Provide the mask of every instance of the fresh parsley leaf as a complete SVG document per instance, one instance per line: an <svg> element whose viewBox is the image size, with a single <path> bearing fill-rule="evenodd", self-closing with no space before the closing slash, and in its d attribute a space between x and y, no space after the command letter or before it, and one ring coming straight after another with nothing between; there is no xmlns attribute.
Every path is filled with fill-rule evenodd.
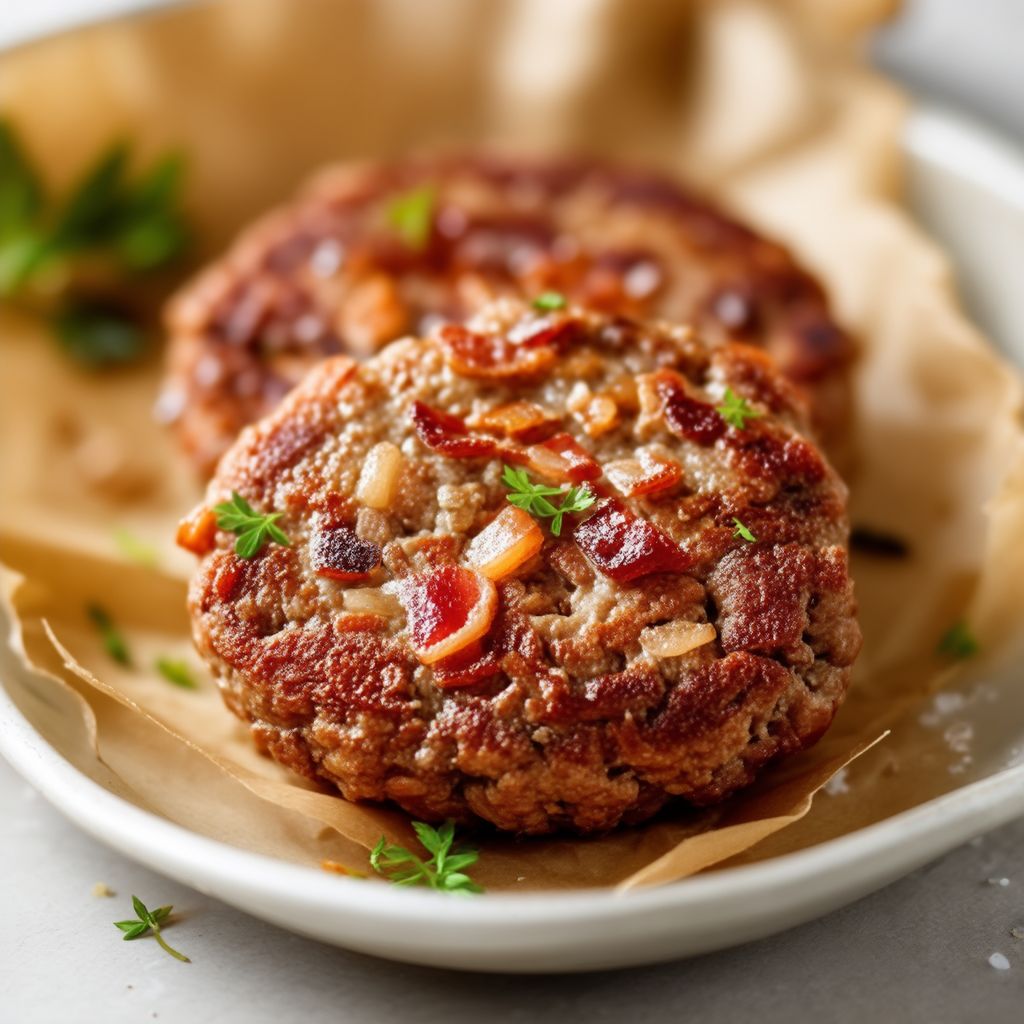
<svg viewBox="0 0 1024 1024"><path fill-rule="evenodd" d="M192 675L187 663L183 660L178 660L165 657L158 657L155 663L156 670L169 682L182 689L194 690L198 689L198 685Z"/></svg>
<svg viewBox="0 0 1024 1024"><path fill-rule="evenodd" d="M560 536L564 515L581 512L594 504L596 497L586 486L572 486L567 489L536 484L531 481L525 470L504 465L502 480L511 491L507 497L509 502L538 518L551 518L550 530L553 536ZM557 507L548 498L562 495L562 500Z"/></svg>
<svg viewBox="0 0 1024 1024"><path fill-rule="evenodd" d="M121 527L117 527L111 532L114 542L120 552L128 559L143 567L152 568L158 564L159 556L156 548L152 545L138 537L128 529Z"/></svg>
<svg viewBox="0 0 1024 1024"><path fill-rule="evenodd" d="M97 604L91 604L87 609L88 616L100 634L104 648L109 656L120 664L127 666L131 666L131 658L126 641L109 614L104 608Z"/></svg>
<svg viewBox="0 0 1024 1024"><path fill-rule="evenodd" d="M565 308L567 303L565 298L561 293L554 291L546 291L537 296L532 303L534 308L541 311L557 311Z"/></svg>
<svg viewBox="0 0 1024 1024"><path fill-rule="evenodd" d="M394 228L406 247L415 251L423 250L429 241L431 232L436 195L436 188L431 184L424 184L398 195L392 199L387 209L387 221Z"/></svg>
<svg viewBox="0 0 1024 1024"><path fill-rule="evenodd" d="M167 944L162 935L160 925L168 919L173 909L169 904L150 911L140 899L133 895L132 900L133 909L138 917L134 920L118 921L113 924L124 933L123 937L125 941L135 939L151 931L158 944L170 955L181 962L190 963L190 959Z"/></svg>
<svg viewBox="0 0 1024 1024"><path fill-rule="evenodd" d="M6 240L15 236L33 221L41 207L43 199L43 189L38 175L32 166L10 125L0 119L0 239Z"/></svg>
<svg viewBox="0 0 1024 1024"><path fill-rule="evenodd" d="M723 397L723 401L715 408L725 421L734 428L742 430L746 427L746 420L761 417L764 413L752 407L745 398L737 395L731 388L727 387Z"/></svg>
<svg viewBox="0 0 1024 1024"><path fill-rule="evenodd" d="M286 547L290 544L289 538L275 523L284 513L261 514L256 512L238 492L232 492L231 501L220 503L214 507L219 528L234 532L237 536L235 551L242 558L253 558L270 540Z"/></svg>
<svg viewBox="0 0 1024 1024"><path fill-rule="evenodd" d="M962 660L970 657L978 653L981 646L965 620L960 620L948 629L941 638L937 647L937 652L944 656Z"/></svg>
<svg viewBox="0 0 1024 1024"><path fill-rule="evenodd" d="M124 313L108 304L76 302L63 307L55 316L53 322L58 338L69 355L83 365L93 369L127 363L135 360L144 348L144 336L140 326Z"/></svg>
<svg viewBox="0 0 1024 1024"><path fill-rule="evenodd" d="M80 264L101 263L129 273L153 270L177 257L188 241L180 203L183 163L179 155L165 156L135 178L130 171L130 148L125 142L117 142L99 154L63 199L47 198L38 172L25 153L11 124L0 118L0 294L46 307L53 305L47 289L30 289L40 275L58 270L54 282L69 281L54 292L61 305L52 321L68 352L93 367L128 361L142 352L141 331L133 318L118 310L74 300L75 270Z"/></svg>
<svg viewBox="0 0 1024 1024"><path fill-rule="evenodd" d="M383 835L371 852L369 858L372 869L394 884L408 886L419 885L446 892L467 893L480 893L484 890L462 871L478 861L478 850L468 848L453 850L454 836L454 822L449 820L436 829L422 822L413 822L413 827L422 846L431 856L426 860L404 847L389 843Z"/></svg>
<svg viewBox="0 0 1024 1024"><path fill-rule="evenodd" d="M735 526L733 537L752 543L756 541L756 537L742 521L738 517L733 517L733 522Z"/></svg>

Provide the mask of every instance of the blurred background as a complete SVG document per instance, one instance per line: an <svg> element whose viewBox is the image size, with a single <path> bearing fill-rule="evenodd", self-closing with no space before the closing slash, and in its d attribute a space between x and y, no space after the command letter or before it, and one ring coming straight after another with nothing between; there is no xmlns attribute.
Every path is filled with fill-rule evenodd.
<svg viewBox="0 0 1024 1024"><path fill-rule="evenodd" d="M904 83L914 92L987 119L991 124L1024 143L1024 58L1024 2L1013 0L904 0L901 12L879 36L872 47L875 64ZM0 5L0 48L18 44L64 27L133 10L164 5L168 0L34 0L30 3L9 1Z"/></svg>

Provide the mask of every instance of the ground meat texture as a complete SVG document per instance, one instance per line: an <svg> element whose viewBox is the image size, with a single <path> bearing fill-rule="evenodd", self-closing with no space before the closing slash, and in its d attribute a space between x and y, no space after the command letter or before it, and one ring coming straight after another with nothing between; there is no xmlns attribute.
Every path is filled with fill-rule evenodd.
<svg viewBox="0 0 1024 1024"><path fill-rule="evenodd" d="M226 456L183 535L201 560L189 594L195 639L233 712L249 723L261 748L297 772L334 785L350 800L392 801L421 820L479 821L516 833L597 832L643 820L671 801L708 805L748 784L767 763L808 746L825 731L844 695L860 643L847 560L846 489L810 439L795 388L754 347L703 341L691 330L570 309L544 313L504 298L464 326L442 326L426 338L396 342L362 364L343 356L324 361L270 416L247 428ZM501 514L511 523L504 466L525 470L532 482L567 487L580 475L595 501L551 533L551 517L525 520L527 535L538 522L544 542L518 549L513 528L505 562L486 544L493 580L469 572L470 543ZM260 512L277 512L290 544L269 543L253 558L239 558L231 533L194 528L235 490ZM723 420L718 408L728 387L757 413L740 428ZM365 495L390 495L385 507L367 508L359 497ZM395 478L367 480L366 465L384 467ZM439 639L458 646L435 659Z"/></svg>
<svg viewBox="0 0 1024 1024"><path fill-rule="evenodd" d="M167 380L157 411L174 424L182 444L203 473L208 473L245 424L268 412L315 362L340 352L363 358L401 335L424 333L439 319L460 319L496 296L517 295L532 298L552 289L593 310L693 324L709 342L740 341L766 348L811 401L814 424L828 451L838 451L848 422L851 339L834 323L821 287L781 246L766 240L676 184L654 174L584 161L533 162L466 156L340 167L322 174L294 201L245 231L229 253L184 289L168 308L170 341ZM389 218L397 199L425 185L432 188L426 237L404 240Z"/></svg>

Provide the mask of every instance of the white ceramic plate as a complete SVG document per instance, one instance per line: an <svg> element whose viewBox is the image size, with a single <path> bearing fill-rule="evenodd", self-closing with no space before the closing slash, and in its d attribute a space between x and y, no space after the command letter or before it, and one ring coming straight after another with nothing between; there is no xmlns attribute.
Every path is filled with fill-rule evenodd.
<svg viewBox="0 0 1024 1024"><path fill-rule="evenodd" d="M192 833L129 804L83 775L47 744L0 686L0 752L59 809L90 834L153 868L284 928L353 949L400 960L464 969L514 972L584 970L636 965L709 951L774 933L831 910L880 887L977 834L1024 813L1024 766L1003 769L1007 751L1024 742L1024 724L1018 716L989 712L989 727L999 731L987 778L869 828L798 853L746 867L721 871L656 889L621 895L603 892L502 896L458 900L431 892L369 885L248 853ZM1024 259L1024 162L1000 141L946 113L920 112L912 120L907 137L911 201L917 215L955 255L968 302L975 316L1017 361L1024 361L1024 294L1017 275ZM0 679L21 671L12 654L0 647Z"/></svg>

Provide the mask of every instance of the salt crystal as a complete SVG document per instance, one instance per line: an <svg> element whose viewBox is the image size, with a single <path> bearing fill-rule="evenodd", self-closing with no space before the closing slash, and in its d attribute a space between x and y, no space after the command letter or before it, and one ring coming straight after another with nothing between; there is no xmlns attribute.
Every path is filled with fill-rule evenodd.
<svg viewBox="0 0 1024 1024"><path fill-rule="evenodd" d="M995 952L987 959L990 966L997 970L1005 971L1010 969L1010 964L1006 956L999 952Z"/></svg>
<svg viewBox="0 0 1024 1024"><path fill-rule="evenodd" d="M830 796L836 796L848 793L851 789L848 780L848 770L844 767L839 770L826 784L824 788L825 793Z"/></svg>
<svg viewBox="0 0 1024 1024"><path fill-rule="evenodd" d="M1010 880L1006 877L993 877L987 879L987 884L1000 887L1008 887L1010 884Z"/></svg>
<svg viewBox="0 0 1024 1024"><path fill-rule="evenodd" d="M319 244L310 257L310 265L313 273L322 278L329 278L339 269L344 258L344 250L338 242L333 240L325 240Z"/></svg>

